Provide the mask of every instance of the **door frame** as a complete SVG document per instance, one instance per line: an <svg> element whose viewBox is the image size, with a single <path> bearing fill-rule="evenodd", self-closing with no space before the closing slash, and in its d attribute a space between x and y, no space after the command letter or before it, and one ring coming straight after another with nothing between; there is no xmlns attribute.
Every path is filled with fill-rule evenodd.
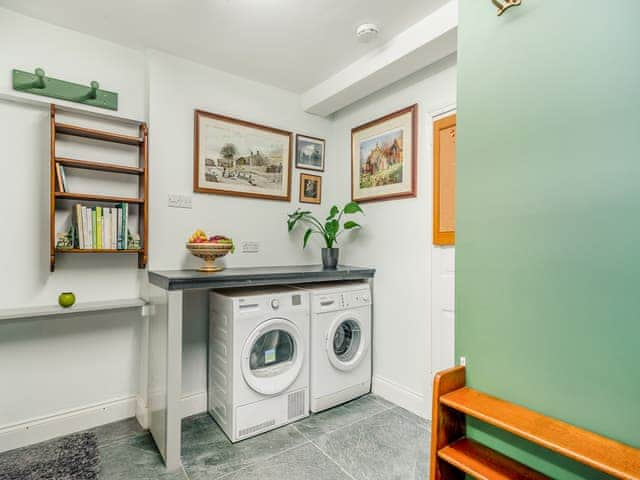
<svg viewBox="0 0 640 480"><path fill-rule="evenodd" d="M424 368L425 376L424 399L424 410L429 418L431 418L433 378L436 372L434 352L435 339L440 337L436 334L436 327L435 302L438 297L440 284L436 284L437 280L435 273L435 256L441 254L443 249L455 249L455 246L442 246L433 244L433 218L427 225L432 230L428 236L429 242L428 268L429 276L428 283L430 287L430 303L428 310L429 323L426 333L425 343L429 349L428 355L425 355L425 364ZM433 207L434 154L434 134L435 122L443 118L457 113L457 103L451 103L428 112L428 137L430 155L428 160L430 167L429 183L430 195L425 196L430 203L430 215L433 217Z"/></svg>

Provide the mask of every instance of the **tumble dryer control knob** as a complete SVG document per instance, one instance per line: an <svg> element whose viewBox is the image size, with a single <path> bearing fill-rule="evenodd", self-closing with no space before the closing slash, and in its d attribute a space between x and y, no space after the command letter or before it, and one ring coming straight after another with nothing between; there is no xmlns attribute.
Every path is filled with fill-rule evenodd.
<svg viewBox="0 0 640 480"><path fill-rule="evenodd" d="M271 302L271 307L274 309L278 309L280 305L278 299L272 299Z"/></svg>

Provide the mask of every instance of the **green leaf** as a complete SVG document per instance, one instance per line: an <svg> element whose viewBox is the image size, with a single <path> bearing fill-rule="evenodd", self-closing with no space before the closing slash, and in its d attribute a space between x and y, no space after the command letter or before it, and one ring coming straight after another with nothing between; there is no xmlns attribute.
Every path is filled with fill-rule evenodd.
<svg viewBox="0 0 640 480"><path fill-rule="evenodd" d="M326 219L327 221L333 219L339 212L340 211L338 207L334 205L331 209L329 215Z"/></svg>
<svg viewBox="0 0 640 480"><path fill-rule="evenodd" d="M357 222L352 221L348 221L344 223L344 228L348 230L356 228L361 228L361 224L360 226Z"/></svg>
<svg viewBox="0 0 640 480"><path fill-rule="evenodd" d="M362 209L358 203L356 202L351 202L347 204L346 204L344 208L343 209L344 213L349 214L353 214L358 212L363 213L364 213Z"/></svg>
<svg viewBox="0 0 640 480"><path fill-rule="evenodd" d="M304 235L303 246L303 248L306 248L308 241L313 231L310 227L309 229L307 229Z"/></svg>
<svg viewBox="0 0 640 480"><path fill-rule="evenodd" d="M327 221L325 225L325 229L328 235L332 237L335 237L339 229L339 224L338 220L334 220Z"/></svg>

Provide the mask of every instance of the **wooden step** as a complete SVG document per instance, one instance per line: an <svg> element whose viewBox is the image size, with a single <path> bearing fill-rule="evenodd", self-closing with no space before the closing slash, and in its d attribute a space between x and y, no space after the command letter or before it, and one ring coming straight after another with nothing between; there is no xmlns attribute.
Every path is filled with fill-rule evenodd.
<svg viewBox="0 0 640 480"><path fill-rule="evenodd" d="M479 480L550 480L546 476L485 446L470 439L463 438L445 447L438 451L438 458Z"/></svg>
<svg viewBox="0 0 640 480"><path fill-rule="evenodd" d="M627 480L640 480L640 450L574 426L556 419L548 417L528 409L474 390L468 387L463 387L439 397L441 404L492 425L614 477Z"/></svg>

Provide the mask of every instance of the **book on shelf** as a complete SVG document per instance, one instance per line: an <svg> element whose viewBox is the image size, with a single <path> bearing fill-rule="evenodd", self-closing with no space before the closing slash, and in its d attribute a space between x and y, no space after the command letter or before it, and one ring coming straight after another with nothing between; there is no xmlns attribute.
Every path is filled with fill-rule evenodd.
<svg viewBox="0 0 640 480"><path fill-rule="evenodd" d="M118 249L117 242L117 234L118 228L117 217L117 213L118 207L111 208L111 219L110 223L111 227L111 249Z"/></svg>
<svg viewBox="0 0 640 480"><path fill-rule="evenodd" d="M85 235L84 248L89 250L92 246L93 242L92 238L93 232L93 225L92 212L90 208L83 206L84 220L84 231Z"/></svg>
<svg viewBox="0 0 640 480"><path fill-rule="evenodd" d="M106 207L102 210L103 217L102 226L103 224L102 239L102 249L111 249L110 242L110 227L111 229L110 221L111 217L110 212L110 208Z"/></svg>
<svg viewBox="0 0 640 480"><path fill-rule="evenodd" d="M122 209L119 205L116 209L116 223L117 227L116 232L116 244L118 249L122 249Z"/></svg>
<svg viewBox="0 0 640 480"><path fill-rule="evenodd" d="M63 192L68 192L69 190L67 180L65 167L62 165L60 165L60 172L62 180L62 181Z"/></svg>
<svg viewBox="0 0 640 480"><path fill-rule="evenodd" d="M81 249L84 249L84 241L85 237L84 232L84 224L82 206L79 204L75 204L73 211L73 216L72 221L75 226L74 245L75 246Z"/></svg>
<svg viewBox="0 0 640 480"><path fill-rule="evenodd" d="M64 166L59 163L55 163L56 172L56 176L58 188L58 192L68 192L68 188L66 179L66 175L65 171Z"/></svg>
<svg viewBox="0 0 640 480"><path fill-rule="evenodd" d="M96 226L96 235L95 249L103 249L102 243L103 225L103 210L101 206L97 206L95 210L96 220L95 224Z"/></svg>
<svg viewBox="0 0 640 480"><path fill-rule="evenodd" d="M59 163L55 163L56 174L56 178L58 190L60 192L65 192L62 180L61 171L61 167Z"/></svg>
<svg viewBox="0 0 640 480"><path fill-rule="evenodd" d="M89 223L89 227L87 230L87 236L88 240L85 248L89 249L93 248L97 248L96 237L98 233L98 227L96 221L96 209L94 208L84 207L87 212L87 220Z"/></svg>
<svg viewBox="0 0 640 480"><path fill-rule="evenodd" d="M73 247L79 249L89 249L122 250L127 249L128 233L128 220L129 208L127 203L120 203L112 207L89 207L78 204L74 205L71 217L73 229Z"/></svg>

